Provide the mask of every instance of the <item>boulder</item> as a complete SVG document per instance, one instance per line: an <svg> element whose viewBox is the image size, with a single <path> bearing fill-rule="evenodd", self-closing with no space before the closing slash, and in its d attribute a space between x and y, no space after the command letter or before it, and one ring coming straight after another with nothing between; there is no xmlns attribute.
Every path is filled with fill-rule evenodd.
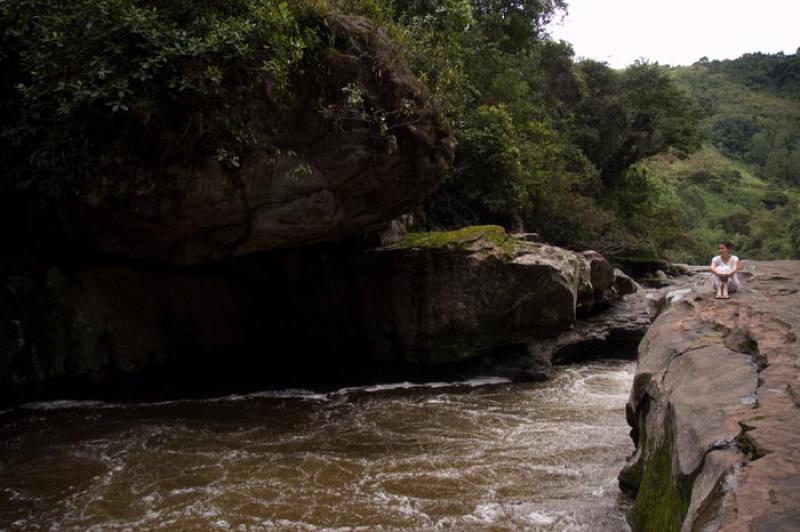
<svg viewBox="0 0 800 532"><path fill-rule="evenodd" d="M614 285L615 281L614 270L608 261L598 252L589 250L577 253L581 260L578 294L578 310L582 313L587 313L599 308L607 306L617 299L619 295Z"/></svg>
<svg viewBox="0 0 800 532"><path fill-rule="evenodd" d="M588 317L580 319L568 330L548 339L534 339L527 344L528 352L536 362L537 367L544 368L548 371L553 364L566 364L580 361L604 358L627 359L636 359L638 346L651 324L648 314L644 290L625 296L609 308Z"/></svg>
<svg viewBox="0 0 800 532"><path fill-rule="evenodd" d="M618 268L613 268L613 285L618 295L623 296L628 294L635 293L641 289L637 282Z"/></svg>
<svg viewBox="0 0 800 532"><path fill-rule="evenodd" d="M83 179L77 192L56 200L60 221L76 241L120 257L172 265L194 265L259 251L341 241L381 228L391 220L412 209L437 188L453 155L452 139L442 117L429 94L382 31L363 18L329 14L325 29L335 36L328 48L320 50L292 82L293 105L288 108L272 102L269 87L264 90L266 114L252 117L259 130L257 141L233 168L218 161L215 151L203 151L202 142L190 157L173 147L161 145L159 139L138 139L138 143L151 142L148 152L160 154L155 162L143 160L133 152L124 132L108 131L110 149ZM377 113L374 120L338 120L320 110L341 108L347 104L346 88L357 91L367 113Z"/></svg>
<svg viewBox="0 0 800 532"><path fill-rule="evenodd" d="M747 282L730 300L715 300L708 287L679 290L663 297L671 301L655 322L640 345L638 365L626 413L637 449L620 475L620 485L637 496L628 518L634 530L790 530L800 528L800 487L796 480L800 474L800 409L792 397L791 384L798 378L797 334L800 324L796 295L800 290L800 261L742 262L741 271Z"/></svg>
<svg viewBox="0 0 800 532"><path fill-rule="evenodd" d="M617 256L616 260L621 266L623 270L635 278L639 279L653 275L656 270L669 270L670 264L666 261L650 257L638 257L634 256L630 257L621 256Z"/></svg>
<svg viewBox="0 0 800 532"><path fill-rule="evenodd" d="M475 371L502 365L507 373L526 380L545 377L552 363L529 350L532 341L554 339L552 355L569 359L567 343L592 345L636 342L631 335L640 334L641 325L626 308L635 306L632 293L618 311L574 329L579 273L585 259L574 252L543 244L512 239L501 227L486 226L441 233L408 233L390 246L361 250L340 247L255 254L218 264L176 271L108 264L64 267L49 265L0 267L0 398L27 397L69 389L92 393L93 387L113 386L118 379L146 375L171 375L175 384L203 375L221 382L224 374L253 379L258 386L282 371L292 378L350 370L369 365L441 366L469 361Z"/></svg>
<svg viewBox="0 0 800 532"><path fill-rule="evenodd" d="M409 362L449 362L484 354L495 347L523 342L528 338L552 336L574 323L579 259L574 253L548 245L525 242L511 238L498 226L466 228L455 232L410 234L400 244L362 254L357 261L356 292L359 296L360 319L373 356L390 359L398 357Z"/></svg>

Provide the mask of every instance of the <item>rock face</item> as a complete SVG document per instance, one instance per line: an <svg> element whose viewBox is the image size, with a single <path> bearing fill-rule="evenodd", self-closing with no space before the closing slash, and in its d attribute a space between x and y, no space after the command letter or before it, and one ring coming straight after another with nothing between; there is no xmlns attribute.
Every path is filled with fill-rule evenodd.
<svg viewBox="0 0 800 532"><path fill-rule="evenodd" d="M590 293L603 296L608 287L595 291L583 274L585 264L582 255L552 246L513 239L497 226L465 228L456 232L409 234L389 247L361 251L339 248L260 254L206 267L179 271L147 270L113 265L69 268L0 265L0 396L30 396L41 390L58 391L58 382L110 383L120 376L172 370L180 375L202 367L212 372L231 371L265 379L281 365L296 364L299 368L356 365L367 363L443 365L509 351L524 353L523 373L540 362L525 351L527 343L573 332L579 287L588 284ZM609 335L595 327L591 342L597 343Z"/></svg>
<svg viewBox="0 0 800 532"><path fill-rule="evenodd" d="M708 286L675 296L668 309L657 319L640 346L639 362L627 410L637 451L619 477L622 488L638 493L629 517L634 530L800 530L800 403L797 399L800 374L800 345L796 339L800 326L800 262L754 262L744 261L740 270L744 286L729 300L715 300Z"/></svg>
<svg viewBox="0 0 800 532"><path fill-rule="evenodd" d="M554 365L604 358L635 358L638 346L652 322L648 303L651 295L620 270L612 268L604 258L594 251L579 252L578 315L578 320L567 329L547 338L532 338L517 352L503 352L482 361L485 367L490 367L493 373L517 380L546 380L550 375Z"/></svg>
<svg viewBox="0 0 800 532"><path fill-rule="evenodd" d="M532 341L528 344L528 353L539 361L542 367L554 364L564 364L589 359L604 358L635 358L638 346L651 324L648 314L644 291L638 291L624 297L607 310L578 321L568 330L552 338Z"/></svg>
<svg viewBox="0 0 800 532"><path fill-rule="evenodd" d="M614 286L615 278L613 268L603 256L593 250L579 253L581 260L581 280L578 293L578 308L579 312L587 313L602 305L607 305L616 300L618 295Z"/></svg>
<svg viewBox="0 0 800 532"><path fill-rule="evenodd" d="M72 270L53 267L38 271L26 264L20 267L0 267L0 399L32 397L45 390L51 395L60 394L62 384L91 393L93 386L112 382L116 376L137 374L166 366L181 368L187 376L198 363L217 356L220 361L246 346L245 316L241 315L233 285L216 276L174 274L119 267L95 267Z"/></svg>
<svg viewBox="0 0 800 532"><path fill-rule="evenodd" d="M574 253L555 247L512 239L497 227L487 226L447 233L412 235L396 246L367 253L358 258L356 284L365 336L370 339L369 351L379 357L398 358L409 361L449 362L482 354L494 347L522 342L527 338L549 336L567 328L575 321L577 289L580 260Z"/></svg>
<svg viewBox="0 0 800 532"><path fill-rule="evenodd" d="M430 96L383 34L362 18L330 15L326 23L336 42L315 55L317 63L306 66L304 76L293 80L292 91L296 98L290 110L268 103L269 115L255 117L262 137L236 168L223 167L212 153L194 155L191 164L182 156L160 157L156 164L147 163L128 152L129 141L121 137L103 164L87 177L73 201L59 200L60 218L76 240L117 256L176 265L192 265L257 251L339 241L381 228L385 223L411 209L437 188L452 156L451 138ZM338 122L323 112L326 108L346 112L347 94L343 89L357 92L368 118ZM155 145L151 151L166 150ZM270 100L268 88L263 97Z"/></svg>

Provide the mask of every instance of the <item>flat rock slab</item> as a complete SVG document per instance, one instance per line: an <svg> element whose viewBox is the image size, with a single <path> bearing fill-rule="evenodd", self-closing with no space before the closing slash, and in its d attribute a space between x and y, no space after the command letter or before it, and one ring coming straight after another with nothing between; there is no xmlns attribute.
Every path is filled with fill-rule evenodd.
<svg viewBox="0 0 800 532"><path fill-rule="evenodd" d="M660 315L640 345L639 362L627 412L637 450L620 476L621 486L639 494L631 515L635 530L656 530L655 522L641 508L656 508L664 501L643 499L655 493L647 468L653 468L660 449L669 448L671 455L671 493L675 495L675 518L669 528L685 530L800 530L800 402L798 398L800 371L800 344L796 338L800 327L800 261L753 262L743 261L740 269L743 287L728 300L714 300L710 287L693 279L688 291Z"/></svg>

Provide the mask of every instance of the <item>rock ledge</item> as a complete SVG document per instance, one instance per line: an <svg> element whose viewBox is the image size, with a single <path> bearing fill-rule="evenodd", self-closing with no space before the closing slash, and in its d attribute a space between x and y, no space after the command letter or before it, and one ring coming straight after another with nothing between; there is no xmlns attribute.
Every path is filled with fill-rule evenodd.
<svg viewBox="0 0 800 532"><path fill-rule="evenodd" d="M626 412L637 450L619 477L622 488L637 494L629 519L634 530L800 530L800 360L800 345L796 339L800 326L800 261L757 262L743 261L741 271L744 286L729 300L715 300L709 290L696 287L676 301L657 319L640 345L638 367Z"/></svg>

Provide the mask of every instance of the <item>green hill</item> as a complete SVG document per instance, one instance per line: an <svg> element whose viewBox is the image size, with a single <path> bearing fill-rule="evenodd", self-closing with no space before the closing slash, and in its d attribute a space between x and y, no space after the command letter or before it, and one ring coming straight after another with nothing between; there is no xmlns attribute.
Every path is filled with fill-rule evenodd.
<svg viewBox="0 0 800 532"><path fill-rule="evenodd" d="M663 200L677 211L685 234L666 245L662 251L671 259L691 262L706 261L720 239L731 239L742 256L763 259L800 258L800 55L747 54L738 59L722 61L701 61L691 66L671 68L671 73L678 84L687 90L704 110L703 126L707 140L704 148L685 160L663 154L650 159L642 166L664 188Z"/></svg>

